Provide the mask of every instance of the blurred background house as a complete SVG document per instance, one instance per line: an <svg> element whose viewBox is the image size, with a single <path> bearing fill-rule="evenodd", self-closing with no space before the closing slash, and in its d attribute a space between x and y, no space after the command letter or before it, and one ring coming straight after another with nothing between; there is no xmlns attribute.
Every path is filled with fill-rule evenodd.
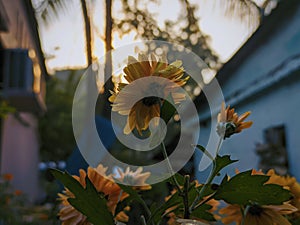
<svg viewBox="0 0 300 225"><path fill-rule="evenodd" d="M260 27L232 58L221 68L216 77L222 89L226 104L234 107L239 114L251 110L252 113L248 120L252 120L254 123L251 128L244 131L242 133L225 140L222 147L221 154L231 154L233 159L240 159L230 170L230 174L234 173L234 166L242 171L253 168L266 170L273 168L280 174L291 174L300 180L300 137L299 132L300 122L299 118L300 102L300 8L300 2L296 0L281 1L271 15L264 18ZM201 133L199 143L205 146L211 129L215 129L215 124L210 124L210 112L203 96L197 99L200 106ZM201 155L197 154L195 166L199 164ZM201 180L205 179L202 173L198 171L198 178ZM214 119L220 108L212 110Z"/></svg>
<svg viewBox="0 0 300 225"><path fill-rule="evenodd" d="M123 37L132 31L140 40L155 39L181 43L203 58L216 71L223 62L211 47L209 38L201 29L196 7L204 3L184 1L177 3L178 13L184 9L189 17L180 15L172 21L164 21L165 27L158 23L150 12L144 12L135 5L130 5L127 1L123 1L122 16L118 18L119 13L112 12L112 1L97 2L93 1L33 1L37 6L35 13L29 0L24 1L18 0L6 1L0 0L0 43L1 99L16 109L16 113L8 115L2 122L1 143L0 173L11 173L15 176L13 181L16 188L21 189L35 200L40 196L38 189L38 171L39 153L42 153L42 160L66 160L70 156L68 163L75 166L70 171L74 172L83 165L78 162L79 151L72 152L75 147L71 124L59 123L69 120L73 96L69 91L66 102L59 102L60 112L54 107L51 119L47 118L40 122L44 131L38 134L38 116L43 114L46 108L44 98L47 73L40 43L35 16L39 20L41 33L44 38L42 42L45 55L52 55L52 60L70 63L67 59L85 57L84 68L111 49L125 44L115 37L119 35ZM299 106L297 99L297 86L299 79L296 72L298 67L297 55L300 51L300 38L298 26L299 20L299 3L295 0L280 1L270 16L263 17L260 27L247 42L222 68L216 75L225 95L226 103L236 108L239 113L252 109L251 120L255 121L252 128L224 142L222 153L230 152L241 161L236 166L242 170L254 167L266 169L274 166L280 174L288 172L299 177L296 159L299 146L297 139L297 124L296 111ZM214 125L209 123L210 113L202 95L195 102L199 108L201 124L200 144L205 145L211 128L214 129ZM249 35L259 24L261 15L265 14L263 4L258 7L254 4L254 16L257 20L248 20L255 26L247 31ZM45 39L56 28L55 23L66 30L57 29L55 39L62 41L60 45L56 43L46 43ZM48 97L54 104L62 95L61 89L67 90L67 85ZM58 20L48 20L50 27L45 26L44 15L52 15ZM99 10L106 10L106 18L98 19ZM52 10L60 3L66 4L62 11ZM192 94L196 87L191 83L186 86ZM66 51L63 47L67 41L73 51ZM197 155L195 163L196 171L201 156ZM227 37L234 34L233 29L223 35ZM50 151L55 141L55 146L50 158ZM162 14L166 14L162 8L157 10ZM67 135L68 139L61 138L63 133ZM187 24L179 28L176 24ZM99 30L105 30L104 34L99 34ZM104 25L102 19L109 22ZM218 30L224 29L218 24ZM39 145L39 134L42 138ZM54 89L52 85L47 90ZM214 109L215 115L218 109ZM235 146L241 146L239 150Z"/></svg>
<svg viewBox="0 0 300 225"><path fill-rule="evenodd" d="M8 1L0 0L0 87L1 101L6 101L9 105L15 109L15 113L8 114L1 122L0 168L0 174L8 173L13 175L12 181L14 188L21 190L27 195L31 201L36 201L41 196L38 175L39 149L38 116L43 114L46 109L44 100L45 92L45 81L47 74L44 57L41 48L34 11L30 0L16 0Z"/></svg>

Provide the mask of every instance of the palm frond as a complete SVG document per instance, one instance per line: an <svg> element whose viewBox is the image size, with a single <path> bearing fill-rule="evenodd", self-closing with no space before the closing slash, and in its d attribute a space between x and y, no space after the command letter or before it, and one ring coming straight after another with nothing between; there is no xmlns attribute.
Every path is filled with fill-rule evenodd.
<svg viewBox="0 0 300 225"><path fill-rule="evenodd" d="M41 19L44 23L45 25L49 25L51 21L58 19L61 13L67 13L70 7L70 4L72 4L72 1L62 0L34 0L33 3L34 8L37 16L37 19Z"/></svg>
<svg viewBox="0 0 300 225"><path fill-rule="evenodd" d="M251 29L255 29L259 24L263 15L263 8L262 8L253 0L213 0L213 7L224 12L224 14L227 18L238 19L242 22L247 24L250 30ZM208 2L208 0L204 1Z"/></svg>

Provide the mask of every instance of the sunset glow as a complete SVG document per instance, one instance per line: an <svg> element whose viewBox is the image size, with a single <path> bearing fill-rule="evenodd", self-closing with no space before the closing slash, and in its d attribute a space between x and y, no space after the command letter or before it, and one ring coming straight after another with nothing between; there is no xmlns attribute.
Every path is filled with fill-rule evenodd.
<svg viewBox="0 0 300 225"><path fill-rule="evenodd" d="M49 22L49 26L40 26L40 32L42 40L42 45L47 57L47 64L48 68L57 70L71 68L81 68L86 65L84 28L83 21L80 9L80 2L75 0L68 11L60 15L58 19ZM249 36L252 32L247 25L242 23L236 19L226 17L223 12L215 8L211 2L203 0L199 1L193 0L192 3L197 3L199 7L197 11L197 17L199 17L200 28L211 37L209 43L211 47L219 56L222 62L226 62ZM92 27L94 31L93 40L93 55L98 59L104 55L104 21L105 17L103 1L97 1L91 10L92 14ZM172 2L172 10L170 10L170 4L166 1L160 1L160 5L151 2L147 5L147 9L156 15L156 19L161 27L166 19L175 21L180 13L180 2ZM113 33L113 47L116 48L136 41L134 32L121 36L117 33ZM120 13L121 5L119 1L114 1L113 10L113 16L125 16ZM141 2L141 7L145 7L145 3Z"/></svg>

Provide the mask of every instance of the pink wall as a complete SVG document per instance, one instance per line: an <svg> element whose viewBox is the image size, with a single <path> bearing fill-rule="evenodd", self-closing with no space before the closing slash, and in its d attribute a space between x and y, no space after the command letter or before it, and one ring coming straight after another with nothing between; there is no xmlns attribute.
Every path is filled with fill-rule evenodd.
<svg viewBox="0 0 300 225"><path fill-rule="evenodd" d="M6 173L10 173L14 176L12 183L15 188L20 190L27 194L31 201L36 201L41 196L41 192L38 179L39 146L38 141L37 122L37 118L33 115L29 113L20 113L20 117L30 126L25 126L18 121L13 115L9 115L3 122L2 132L1 151L1 168L0 172L3 174Z"/></svg>

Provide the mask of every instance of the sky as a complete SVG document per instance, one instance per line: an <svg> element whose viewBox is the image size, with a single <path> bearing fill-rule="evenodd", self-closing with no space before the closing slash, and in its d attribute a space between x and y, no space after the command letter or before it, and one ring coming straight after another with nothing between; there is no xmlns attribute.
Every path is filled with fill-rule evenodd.
<svg viewBox="0 0 300 225"><path fill-rule="evenodd" d="M84 33L83 21L81 13L81 6L79 0L72 0L72 4L68 5L68 10L63 11L57 19L52 19L47 27L43 22L39 24L41 38L42 42L42 46L46 55L47 67L51 70L58 70L68 68L77 68L82 67L86 64ZM214 5L212 1L204 0L191 0L191 3L196 3L198 6L197 15L200 19L199 24L203 32L210 36L210 46L219 56L222 62L226 62L238 49L247 39L254 30L249 29L249 24L243 22L237 18L234 19L225 15L224 11L220 10L219 5ZM102 39L104 35L104 14L103 0L97 0L95 6L90 8L92 15L92 27L97 31L97 35L94 35L94 46L93 53L99 58L104 54L104 45ZM175 20L179 14L181 6L179 1L172 1L171 6L169 1L159 0L160 4L151 3L147 3L147 7L149 11L155 13L156 18L160 26L163 26L164 19ZM113 45L115 48L135 41L133 32L120 38L116 33L113 37ZM113 16L118 16L120 8L120 0L113 0Z"/></svg>

